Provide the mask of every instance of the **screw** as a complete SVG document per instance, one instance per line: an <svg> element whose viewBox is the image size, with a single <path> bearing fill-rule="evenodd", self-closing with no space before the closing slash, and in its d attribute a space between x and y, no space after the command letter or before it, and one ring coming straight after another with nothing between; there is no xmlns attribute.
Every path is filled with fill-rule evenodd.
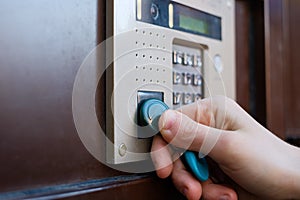
<svg viewBox="0 0 300 200"><path fill-rule="evenodd" d="M127 152L127 148L125 144L123 142L119 147L119 155L123 157L126 153Z"/></svg>

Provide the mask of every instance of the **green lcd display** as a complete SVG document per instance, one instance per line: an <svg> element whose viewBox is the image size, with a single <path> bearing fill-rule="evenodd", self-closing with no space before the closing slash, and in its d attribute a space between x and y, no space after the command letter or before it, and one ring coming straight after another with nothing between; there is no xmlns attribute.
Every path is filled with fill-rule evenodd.
<svg viewBox="0 0 300 200"><path fill-rule="evenodd" d="M174 2L173 5L174 9L174 13L173 17L174 21L174 27L172 28L179 30L208 37L220 40L222 39L222 29L221 27L222 21L221 17L216 16L206 12L199 10Z"/></svg>
<svg viewBox="0 0 300 200"><path fill-rule="evenodd" d="M209 34L209 24L203 20L194 18L189 16L187 16L180 14L179 17L179 27L184 29L187 30L203 34Z"/></svg>

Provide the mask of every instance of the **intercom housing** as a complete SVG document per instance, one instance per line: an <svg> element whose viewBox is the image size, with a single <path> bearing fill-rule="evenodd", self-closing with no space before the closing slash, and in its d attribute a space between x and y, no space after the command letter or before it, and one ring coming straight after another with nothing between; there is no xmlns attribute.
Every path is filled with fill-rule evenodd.
<svg viewBox="0 0 300 200"><path fill-rule="evenodd" d="M235 100L235 37L234 0L113 0L107 2L107 38L112 40L106 51L107 56L106 85L106 113L106 132L108 140L106 150L106 159L108 163L117 164L148 160L152 137L138 120L138 108L141 102L150 98L154 98L163 101L171 108L175 109L183 105L189 104L199 99L213 95L225 95Z"/></svg>

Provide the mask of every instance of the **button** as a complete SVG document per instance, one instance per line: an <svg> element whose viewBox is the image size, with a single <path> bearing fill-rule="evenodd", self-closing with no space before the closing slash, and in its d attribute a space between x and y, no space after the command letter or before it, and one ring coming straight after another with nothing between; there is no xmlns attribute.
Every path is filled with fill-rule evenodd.
<svg viewBox="0 0 300 200"><path fill-rule="evenodd" d="M177 92L175 93L173 93L173 104L176 105L180 104L181 100L181 93Z"/></svg>
<svg viewBox="0 0 300 200"><path fill-rule="evenodd" d="M183 56L182 52L179 52L173 51L173 64L182 64L183 60Z"/></svg>
<svg viewBox="0 0 300 200"><path fill-rule="evenodd" d="M184 73L182 74L183 78L183 84L186 85L190 85L192 82L192 75L188 73Z"/></svg>
<svg viewBox="0 0 300 200"><path fill-rule="evenodd" d="M202 84L202 78L200 74L194 74L193 77L193 85L197 86L201 86Z"/></svg>
<svg viewBox="0 0 300 200"><path fill-rule="evenodd" d="M194 67L198 67L201 68L202 66L202 60L200 55L195 55L193 56L194 60Z"/></svg>
<svg viewBox="0 0 300 200"><path fill-rule="evenodd" d="M183 53L183 63L181 64L186 65L187 65L187 54L185 53Z"/></svg>
<svg viewBox="0 0 300 200"><path fill-rule="evenodd" d="M183 56L183 64L189 66L193 66L193 56L190 55L185 53Z"/></svg>
<svg viewBox="0 0 300 200"><path fill-rule="evenodd" d="M232 8L232 2L229 0L227 2L227 6L229 9Z"/></svg>
<svg viewBox="0 0 300 200"><path fill-rule="evenodd" d="M193 102L193 95L190 93L184 93L184 97L183 100L184 104L189 104Z"/></svg>
<svg viewBox="0 0 300 200"><path fill-rule="evenodd" d="M173 72L173 84L180 84L181 82L181 74L178 72Z"/></svg>
<svg viewBox="0 0 300 200"><path fill-rule="evenodd" d="M194 100L195 102L201 99L202 99L202 97L200 93L196 93L198 94L194 94Z"/></svg>

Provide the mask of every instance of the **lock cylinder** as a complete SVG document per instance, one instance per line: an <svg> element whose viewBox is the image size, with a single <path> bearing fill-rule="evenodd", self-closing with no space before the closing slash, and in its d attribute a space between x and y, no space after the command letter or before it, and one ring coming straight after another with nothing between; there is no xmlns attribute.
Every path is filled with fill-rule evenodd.
<svg viewBox="0 0 300 200"><path fill-rule="evenodd" d="M169 109L169 108L166 104L159 100L155 99L150 99L146 101L145 101L140 108L139 113L140 111L140 120L143 124L148 125L157 133L159 132L158 121L160 117L163 112Z"/></svg>

